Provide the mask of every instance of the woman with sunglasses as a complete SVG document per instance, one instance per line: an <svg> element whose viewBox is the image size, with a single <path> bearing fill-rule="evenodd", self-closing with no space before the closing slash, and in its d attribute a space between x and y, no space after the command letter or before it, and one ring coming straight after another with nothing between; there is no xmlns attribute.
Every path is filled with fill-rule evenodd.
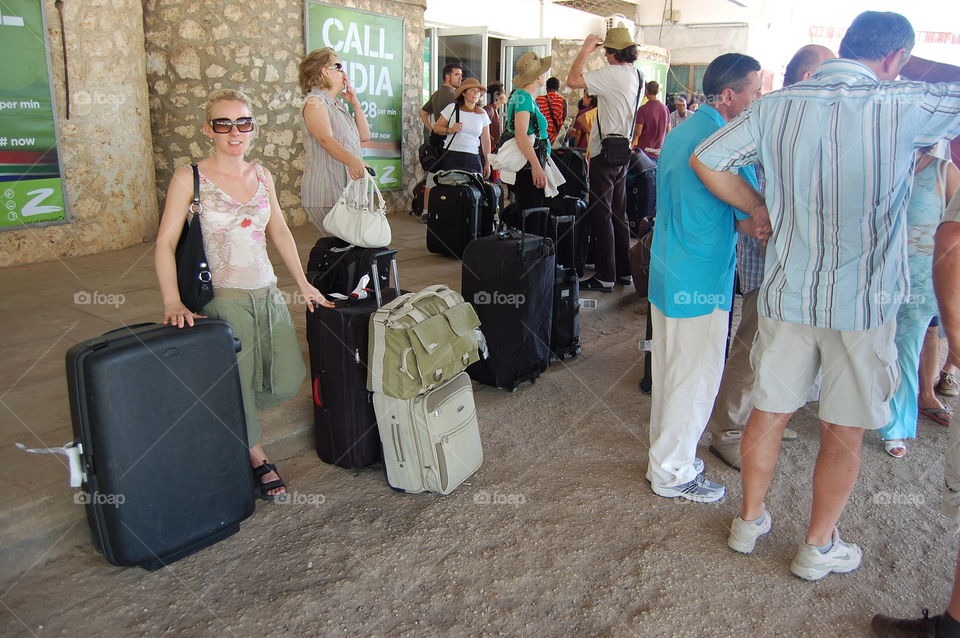
<svg viewBox="0 0 960 638"><path fill-rule="evenodd" d="M302 112L301 128L305 152L305 162L301 190L302 203L310 219L325 236L322 224L325 215L334 205L346 186L348 172L351 179L358 180L364 176L365 166L361 153L360 143L370 140L370 129L358 98L335 51L328 47L310 52L299 65L299 84L306 96ZM353 114L349 112L344 100L352 106Z"/></svg>
<svg viewBox="0 0 960 638"><path fill-rule="evenodd" d="M193 195L193 171L188 165L175 171L168 190L155 250L155 264L164 306L163 323L180 327L193 326L195 318L219 318L228 322L243 346L238 361L251 462L261 498L275 500L287 491L274 465L269 462L261 443L261 430L257 411L273 407L296 395L306 374L300 346L266 249L266 237L270 238L295 281L310 312L314 304L332 306L306 279L296 246L279 205L273 177L264 167L245 161L255 126L248 97L238 91L222 90L212 94L207 103L203 133L213 142L213 155L198 162L200 178L201 224L204 248L212 278L214 298L197 314L183 306L177 286L175 251Z"/></svg>

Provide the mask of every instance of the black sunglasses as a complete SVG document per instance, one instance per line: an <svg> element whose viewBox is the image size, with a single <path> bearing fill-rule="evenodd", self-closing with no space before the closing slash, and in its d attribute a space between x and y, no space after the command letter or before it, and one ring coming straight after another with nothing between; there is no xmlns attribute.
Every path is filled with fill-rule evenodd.
<svg viewBox="0 0 960 638"><path fill-rule="evenodd" d="M327 68L331 68L336 70L338 71L342 71L343 67L342 63L338 62L337 63L333 63L329 65L327 65Z"/></svg>
<svg viewBox="0 0 960 638"><path fill-rule="evenodd" d="M221 134L227 134L231 132L233 125L237 127L238 132L245 133L253 131L255 126L255 122L253 117L243 117L236 120L232 120L228 118L218 118L210 120L209 123L214 133Z"/></svg>

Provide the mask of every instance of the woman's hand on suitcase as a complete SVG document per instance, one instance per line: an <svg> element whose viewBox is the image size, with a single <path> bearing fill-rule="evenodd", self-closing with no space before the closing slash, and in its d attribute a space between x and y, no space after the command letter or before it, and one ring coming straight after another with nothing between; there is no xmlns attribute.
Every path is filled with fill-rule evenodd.
<svg viewBox="0 0 960 638"><path fill-rule="evenodd" d="M304 298L307 308L312 313L317 305L331 308L335 305L321 294L314 286L308 284L300 288L300 291Z"/></svg>
<svg viewBox="0 0 960 638"><path fill-rule="evenodd" d="M163 324L175 326L181 328L186 326L193 327L195 318L207 318L206 316L195 313L191 311L179 302L171 303L165 306Z"/></svg>

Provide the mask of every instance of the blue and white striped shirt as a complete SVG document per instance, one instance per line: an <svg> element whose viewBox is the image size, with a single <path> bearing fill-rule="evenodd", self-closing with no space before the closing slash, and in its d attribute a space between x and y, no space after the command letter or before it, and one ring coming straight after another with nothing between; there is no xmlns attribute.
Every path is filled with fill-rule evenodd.
<svg viewBox="0 0 960 638"><path fill-rule="evenodd" d="M812 78L764 96L696 148L696 155L707 167L728 172L755 162L762 166L767 178L765 198L774 232L766 249L765 275L758 302L758 312L768 318L840 330L863 330L880 326L895 317L902 297L907 293L905 214L911 187L915 148L960 135L960 83L936 84L903 81L881 82L867 66L847 58L825 61Z"/></svg>

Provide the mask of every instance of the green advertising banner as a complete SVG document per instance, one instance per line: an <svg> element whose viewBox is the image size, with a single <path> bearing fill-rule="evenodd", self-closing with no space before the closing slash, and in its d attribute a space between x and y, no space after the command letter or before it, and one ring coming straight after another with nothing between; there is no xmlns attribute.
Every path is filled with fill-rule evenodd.
<svg viewBox="0 0 960 638"><path fill-rule="evenodd" d="M402 189L402 97L404 21L400 18L354 10L310 1L306 6L306 52L325 47L333 48L338 54L361 103L371 129L371 140L363 144L365 160L376 170L378 186L383 190Z"/></svg>
<svg viewBox="0 0 960 638"><path fill-rule="evenodd" d="M642 59L638 59L633 65L642 72L644 82L655 81L660 85L659 99L664 100L666 97L666 90L669 65L665 63Z"/></svg>
<svg viewBox="0 0 960 638"><path fill-rule="evenodd" d="M0 60L5 61L0 68L0 230L67 222L67 215L57 144L57 137L49 75L46 33L42 0L0 0Z"/></svg>

